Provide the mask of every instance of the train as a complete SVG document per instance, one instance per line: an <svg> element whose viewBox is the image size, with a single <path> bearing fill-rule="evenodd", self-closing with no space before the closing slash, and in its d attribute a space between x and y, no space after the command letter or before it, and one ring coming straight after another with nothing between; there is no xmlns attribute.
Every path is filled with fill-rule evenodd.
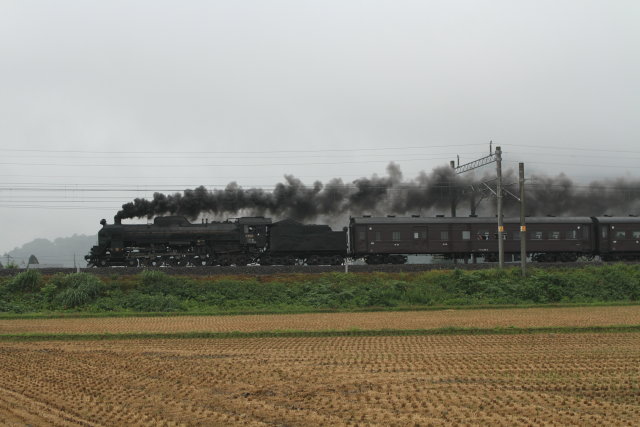
<svg viewBox="0 0 640 427"><path fill-rule="evenodd" d="M409 255L431 255L443 258L493 262L498 260L498 230L496 217L393 216L377 217L364 215L350 218L348 225L337 231L324 224L306 224L290 219L278 221L258 216L192 223L182 216L159 216L150 224L122 224L119 220L109 225L103 218L98 235L98 242L85 257L88 266L102 267L119 266L137 267L182 266L244 266L249 264L270 265L341 265L347 260L362 260L368 264L405 264ZM567 262L598 257L603 261L640 260L640 217L558 217L526 217L526 255L536 262ZM520 218L505 218L503 235L505 259L515 261L520 258Z"/></svg>

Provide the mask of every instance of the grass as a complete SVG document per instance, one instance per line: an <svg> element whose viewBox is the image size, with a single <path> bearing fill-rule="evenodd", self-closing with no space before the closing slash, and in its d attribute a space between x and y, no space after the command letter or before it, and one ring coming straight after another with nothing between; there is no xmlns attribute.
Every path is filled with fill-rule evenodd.
<svg viewBox="0 0 640 427"><path fill-rule="evenodd" d="M553 303L540 304L470 305L411 306L387 307L337 308L333 309L317 308L296 308L288 307L281 310L265 309L228 310L210 311L168 312L139 312L133 311L105 312L60 311L28 313L0 313L0 320L25 319L59 319L64 318L68 319L81 318L120 318L143 317L178 317L201 316L267 315L279 315L318 313L348 313L371 312L437 311L450 310L483 310L506 309L539 308L560 308L636 306L640 305L640 301L607 301L603 302Z"/></svg>
<svg viewBox="0 0 640 427"><path fill-rule="evenodd" d="M237 331L227 332L191 332L169 333L137 333L67 334L63 333L53 334L28 333L22 334L6 334L0 335L0 341L24 342L39 341L74 341L107 340L162 339L234 339L251 338L330 337L360 337L393 336L472 335L513 335L536 334L601 333L640 333L640 325L614 325L612 326L563 327L542 327L522 328L518 327L478 328L462 328L454 327L427 329L413 329L409 330L395 329L362 330L358 329L310 331L296 330L287 330L244 332Z"/></svg>
<svg viewBox="0 0 640 427"><path fill-rule="evenodd" d="M616 264L578 268L530 269L529 276L522 278L518 269L465 271L459 270L442 270L412 273L334 273L257 276L240 275L236 276L197 277L171 276L159 271L144 271L134 276L113 275L102 279L88 273L59 274L44 276L35 271L21 273L11 278L0 279L0 318L53 317L76 317L170 315L199 315L303 313L313 312L426 310L476 308L538 307L547 305L556 307L605 305L640 304L640 265Z"/></svg>

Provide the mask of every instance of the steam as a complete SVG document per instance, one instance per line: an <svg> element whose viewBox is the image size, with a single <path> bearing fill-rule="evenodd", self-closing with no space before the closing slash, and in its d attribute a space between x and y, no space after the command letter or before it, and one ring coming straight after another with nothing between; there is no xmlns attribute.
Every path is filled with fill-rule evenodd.
<svg viewBox="0 0 640 427"><path fill-rule="evenodd" d="M272 191L255 188L244 189L234 181L221 190L208 190L203 186L170 195L155 193L152 199L137 198L132 202L124 204L116 216L116 220L140 217L152 218L161 215L182 215L192 220L202 215L224 216L237 215L267 215L279 218L292 218L303 221L319 217L336 218L346 214L355 215L367 214L380 215L393 214L402 215L417 214L428 215L436 213L448 214L452 205L456 207L458 216L465 216L472 212L482 215L495 215L495 204L485 182L495 189L495 182L491 182L491 176L458 175L448 166L438 167L429 173L421 172L416 178L405 180L399 166L390 162L386 176L363 177L346 184L338 177L324 184L318 181L309 187L293 176L285 175L284 182L278 183ZM594 216L606 214L623 215L638 212L640 205L640 181L621 179L595 181L586 186L577 185L563 173L555 177L535 176L526 183L526 215L559 215ZM505 188L514 195L518 195L517 180L512 170L507 170L504 175ZM504 199L506 215L518 215L518 202L507 194ZM477 212L471 208L472 202L479 203Z"/></svg>
<svg viewBox="0 0 640 427"><path fill-rule="evenodd" d="M550 215L599 216L607 214L617 216L637 215L640 211L640 180L635 179L618 178L593 181L588 184L577 184L563 173L553 177L538 175L532 176L526 187L526 196L525 207L528 215ZM518 209L514 202L509 202L509 211L513 211Z"/></svg>

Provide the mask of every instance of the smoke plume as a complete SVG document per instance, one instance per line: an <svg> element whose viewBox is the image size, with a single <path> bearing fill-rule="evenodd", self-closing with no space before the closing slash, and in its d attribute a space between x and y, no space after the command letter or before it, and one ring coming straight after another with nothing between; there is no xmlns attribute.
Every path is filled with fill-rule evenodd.
<svg viewBox="0 0 640 427"><path fill-rule="evenodd" d="M495 215L495 197L489 188L495 189L495 176L458 175L448 166L439 167L428 173L422 172L414 179L405 180L399 166L391 162L387 168L387 176L362 177L347 184L337 177L324 184L318 181L309 187L293 176L288 175L270 191L258 188L244 189L234 181L221 190L208 190L203 186L170 195L154 193L152 200L137 198L132 202L124 204L116 216L116 220L139 217L151 218L161 215L182 215L192 220L202 215L212 215L216 217L235 215L268 215L278 218L292 218L303 221L319 217L334 218L347 214L354 215L368 214L379 215L393 214L402 215L416 214L429 215L437 213L449 215L453 206L460 217L473 213L483 215ZM595 181L587 185L577 185L563 173L555 177L535 176L528 178L526 186L526 215L557 215L594 216L606 214L625 215L638 212L640 208L640 181L621 179ZM509 193L518 196L517 179L513 170L506 170L503 177L506 191L504 199L506 215L518 215L519 204Z"/></svg>
<svg viewBox="0 0 640 427"><path fill-rule="evenodd" d="M609 215L618 216L637 215L640 211L640 180L635 179L618 178L593 181L587 184L577 184L563 173L554 177L535 175L525 183L526 192L525 203L527 215L586 216L596 216ZM517 213L518 207L514 200L508 199L508 211ZM517 194L517 185L510 190Z"/></svg>

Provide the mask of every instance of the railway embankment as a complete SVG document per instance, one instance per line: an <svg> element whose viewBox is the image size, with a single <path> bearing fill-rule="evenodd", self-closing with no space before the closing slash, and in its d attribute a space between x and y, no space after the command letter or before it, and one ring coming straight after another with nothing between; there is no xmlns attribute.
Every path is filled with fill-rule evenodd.
<svg viewBox="0 0 640 427"><path fill-rule="evenodd" d="M445 308L542 306L547 305L587 305L640 304L640 265L616 264L610 265L533 269L523 278L516 267L506 269L406 271L402 272L328 272L312 273L308 272L260 274L241 273L237 270L229 270L228 274L196 275L171 275L163 271L147 270L131 274L129 269L111 269L111 274L99 276L88 272L47 274L36 270L25 271L12 276L0 278L0 316L80 316L89 315L112 316L150 314L193 314L293 313L308 312L421 310Z"/></svg>

